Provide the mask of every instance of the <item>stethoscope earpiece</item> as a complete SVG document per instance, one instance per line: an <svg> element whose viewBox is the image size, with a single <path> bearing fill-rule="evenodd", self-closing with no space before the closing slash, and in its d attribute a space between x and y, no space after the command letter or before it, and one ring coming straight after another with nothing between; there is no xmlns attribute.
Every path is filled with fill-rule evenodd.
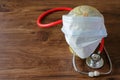
<svg viewBox="0 0 120 80"><path fill-rule="evenodd" d="M97 76L95 77L100 76L100 72L99 71L95 71L93 72L88 72L88 76L90 77L94 77Z"/></svg>

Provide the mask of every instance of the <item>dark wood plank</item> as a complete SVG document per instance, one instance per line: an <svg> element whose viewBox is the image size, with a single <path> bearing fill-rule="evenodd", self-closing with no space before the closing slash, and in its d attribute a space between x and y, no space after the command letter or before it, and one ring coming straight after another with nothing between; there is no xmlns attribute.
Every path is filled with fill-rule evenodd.
<svg viewBox="0 0 120 80"><path fill-rule="evenodd" d="M69 0L62 0L64 1L58 0L0 0L0 80L79 80L77 79L86 80L120 80L120 56L119 52L120 46L120 33L119 35L120 29L119 25L120 23L120 1L118 0L111 1L101 0L75 0L77 1ZM64 36L60 29L62 25L58 25L54 27L47 29L43 29L39 28L36 24L36 20L39 15L43 12L47 10L52 8L64 6L73 8L79 5L90 5L95 7L104 15L105 19L105 24L107 28L109 34L105 41L106 41L106 45L107 49L108 50L113 63L113 71L110 75L94 78L90 78L85 75L82 75L74 71L71 60L72 56L68 49L68 45L65 41ZM60 19L62 14L66 14L68 12L59 12L52 14L46 18L43 22L46 23L59 19ZM90 70L90 69L86 67L83 61L79 60L79 65L83 65L80 67ZM108 65L106 61L106 64L103 69L103 70L100 71L107 71L108 69Z"/></svg>

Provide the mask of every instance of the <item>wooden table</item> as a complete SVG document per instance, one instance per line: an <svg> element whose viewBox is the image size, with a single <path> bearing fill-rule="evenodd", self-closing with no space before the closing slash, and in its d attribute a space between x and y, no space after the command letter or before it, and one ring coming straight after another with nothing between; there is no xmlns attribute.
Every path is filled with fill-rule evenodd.
<svg viewBox="0 0 120 80"><path fill-rule="evenodd" d="M120 80L120 1L118 0L107 1L105 0L0 0L0 80ZM113 70L111 74L110 75L93 78L89 78L88 76L84 75L82 75L74 71L71 60L72 60L72 55L69 51L68 46L65 40L64 35L61 31L61 26L63 25L58 25L55 27L50 28L46 29L39 28L36 24L36 20L39 15L43 12L47 10L52 8L64 6L73 8L80 5L85 5L90 5L95 7L104 15L105 19L105 24L108 31L108 36L105 40L105 44L107 49L108 50L113 63ZM63 12L57 12L45 18L44 23L47 23L61 18L61 15L69 13L65 11ZM77 63L80 64L81 70L90 70L90 69L86 67L84 61L79 60L81 61ZM108 70L108 63L106 63L106 66L102 71Z"/></svg>

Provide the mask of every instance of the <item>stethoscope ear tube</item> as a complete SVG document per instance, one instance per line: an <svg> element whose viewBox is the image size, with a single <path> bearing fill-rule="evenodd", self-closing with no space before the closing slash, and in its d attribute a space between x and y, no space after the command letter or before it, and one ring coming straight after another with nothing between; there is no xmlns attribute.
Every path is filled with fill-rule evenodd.
<svg viewBox="0 0 120 80"><path fill-rule="evenodd" d="M89 77L93 77L97 76L110 74L112 71L112 63L109 55L107 50L106 49L104 45L104 50L107 56L109 63L109 67L110 65L109 69L110 68L108 72L104 72L94 71L95 72L91 71L93 72L89 71L91 72L86 72L82 71L77 68L75 58L77 56L73 55L72 63L75 71L81 73L81 74L85 74L89 76Z"/></svg>

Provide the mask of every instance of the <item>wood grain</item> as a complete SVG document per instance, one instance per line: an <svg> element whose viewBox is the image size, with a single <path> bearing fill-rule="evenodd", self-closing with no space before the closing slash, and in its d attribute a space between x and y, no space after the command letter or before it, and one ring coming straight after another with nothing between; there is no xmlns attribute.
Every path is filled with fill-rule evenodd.
<svg viewBox="0 0 120 80"><path fill-rule="evenodd" d="M120 51L119 53L120 47L120 26L119 28L120 20L120 1L118 0L108 0L110 1L102 0L0 0L0 80L120 80ZM105 24L108 31L108 36L105 40L107 49L108 50L113 63L113 71L110 75L99 77L94 78L90 78L85 75L82 75L74 71L71 60L72 56L68 50L68 46L66 42L63 34L60 29L62 25L61 24L51 28L45 29L39 28L36 24L36 20L39 15L43 12L47 10L52 8L64 6L73 8L80 5L90 5L95 7L104 15L105 19ZM57 12L45 18L44 23L47 23L61 18L61 15L64 14L69 13L64 11L65 12ZM78 64L81 68L83 70L89 70L91 69L86 66L85 67L84 61L82 61L78 59ZM107 71L108 69L108 63L106 60L106 64L103 69L99 69L102 71Z"/></svg>

